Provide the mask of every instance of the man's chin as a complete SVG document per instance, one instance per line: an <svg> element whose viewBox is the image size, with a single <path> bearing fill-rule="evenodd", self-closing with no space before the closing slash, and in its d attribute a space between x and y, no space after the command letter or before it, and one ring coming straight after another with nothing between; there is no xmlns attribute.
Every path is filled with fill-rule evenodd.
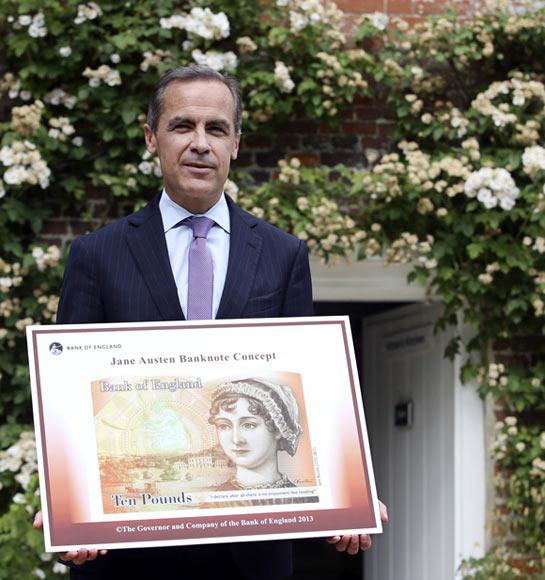
<svg viewBox="0 0 545 580"><path fill-rule="evenodd" d="M184 184L183 190L171 188L166 188L169 197L176 203L193 213L203 213L212 207L219 199L223 191L211 191L210 188L202 188L202 182L192 182Z"/></svg>

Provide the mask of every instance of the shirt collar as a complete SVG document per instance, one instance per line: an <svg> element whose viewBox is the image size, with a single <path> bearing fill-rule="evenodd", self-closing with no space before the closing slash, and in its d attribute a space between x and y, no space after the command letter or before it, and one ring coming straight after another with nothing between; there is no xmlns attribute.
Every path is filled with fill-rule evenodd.
<svg viewBox="0 0 545 580"><path fill-rule="evenodd" d="M163 188L159 204L159 208L161 215L165 234L182 220L193 215L203 215L210 218L226 232L230 234L230 215L224 192L220 197L216 204L203 214L193 214L173 201Z"/></svg>

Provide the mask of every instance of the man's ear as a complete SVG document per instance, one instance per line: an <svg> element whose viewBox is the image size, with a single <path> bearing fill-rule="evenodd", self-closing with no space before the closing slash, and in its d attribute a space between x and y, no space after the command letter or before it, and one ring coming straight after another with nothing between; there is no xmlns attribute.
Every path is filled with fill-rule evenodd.
<svg viewBox="0 0 545 580"><path fill-rule="evenodd" d="M153 131L149 125L145 123L144 127L144 131L146 147L149 153L154 154L156 153L157 147L155 135Z"/></svg>
<svg viewBox="0 0 545 580"><path fill-rule="evenodd" d="M231 154L231 160L235 160L237 159L241 135L239 131L235 136L234 148Z"/></svg>

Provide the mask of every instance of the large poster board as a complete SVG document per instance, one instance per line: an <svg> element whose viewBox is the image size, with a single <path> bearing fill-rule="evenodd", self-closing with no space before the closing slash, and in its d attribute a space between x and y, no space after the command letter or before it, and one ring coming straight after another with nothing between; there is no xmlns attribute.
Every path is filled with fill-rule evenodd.
<svg viewBox="0 0 545 580"><path fill-rule="evenodd" d="M86 547L114 548L206 543L382 532L378 504L348 319L342 316L280 319L31 326L27 330L46 548L55 552Z"/></svg>

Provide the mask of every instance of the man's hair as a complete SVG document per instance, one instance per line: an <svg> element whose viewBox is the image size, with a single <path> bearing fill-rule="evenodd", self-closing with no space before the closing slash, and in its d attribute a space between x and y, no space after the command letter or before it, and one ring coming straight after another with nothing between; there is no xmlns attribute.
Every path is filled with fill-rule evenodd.
<svg viewBox="0 0 545 580"><path fill-rule="evenodd" d="M235 78L226 74L222 74L215 70L206 66L198 65L193 65L184 67L178 67L170 70L158 81L153 90L149 103L147 115L147 123L155 134L158 127L160 115L162 114L163 106L164 94L168 85L174 82L215 81L222 83L228 88L233 98L234 106L234 127L236 133L240 133L241 129L242 115L242 99L239 84Z"/></svg>

